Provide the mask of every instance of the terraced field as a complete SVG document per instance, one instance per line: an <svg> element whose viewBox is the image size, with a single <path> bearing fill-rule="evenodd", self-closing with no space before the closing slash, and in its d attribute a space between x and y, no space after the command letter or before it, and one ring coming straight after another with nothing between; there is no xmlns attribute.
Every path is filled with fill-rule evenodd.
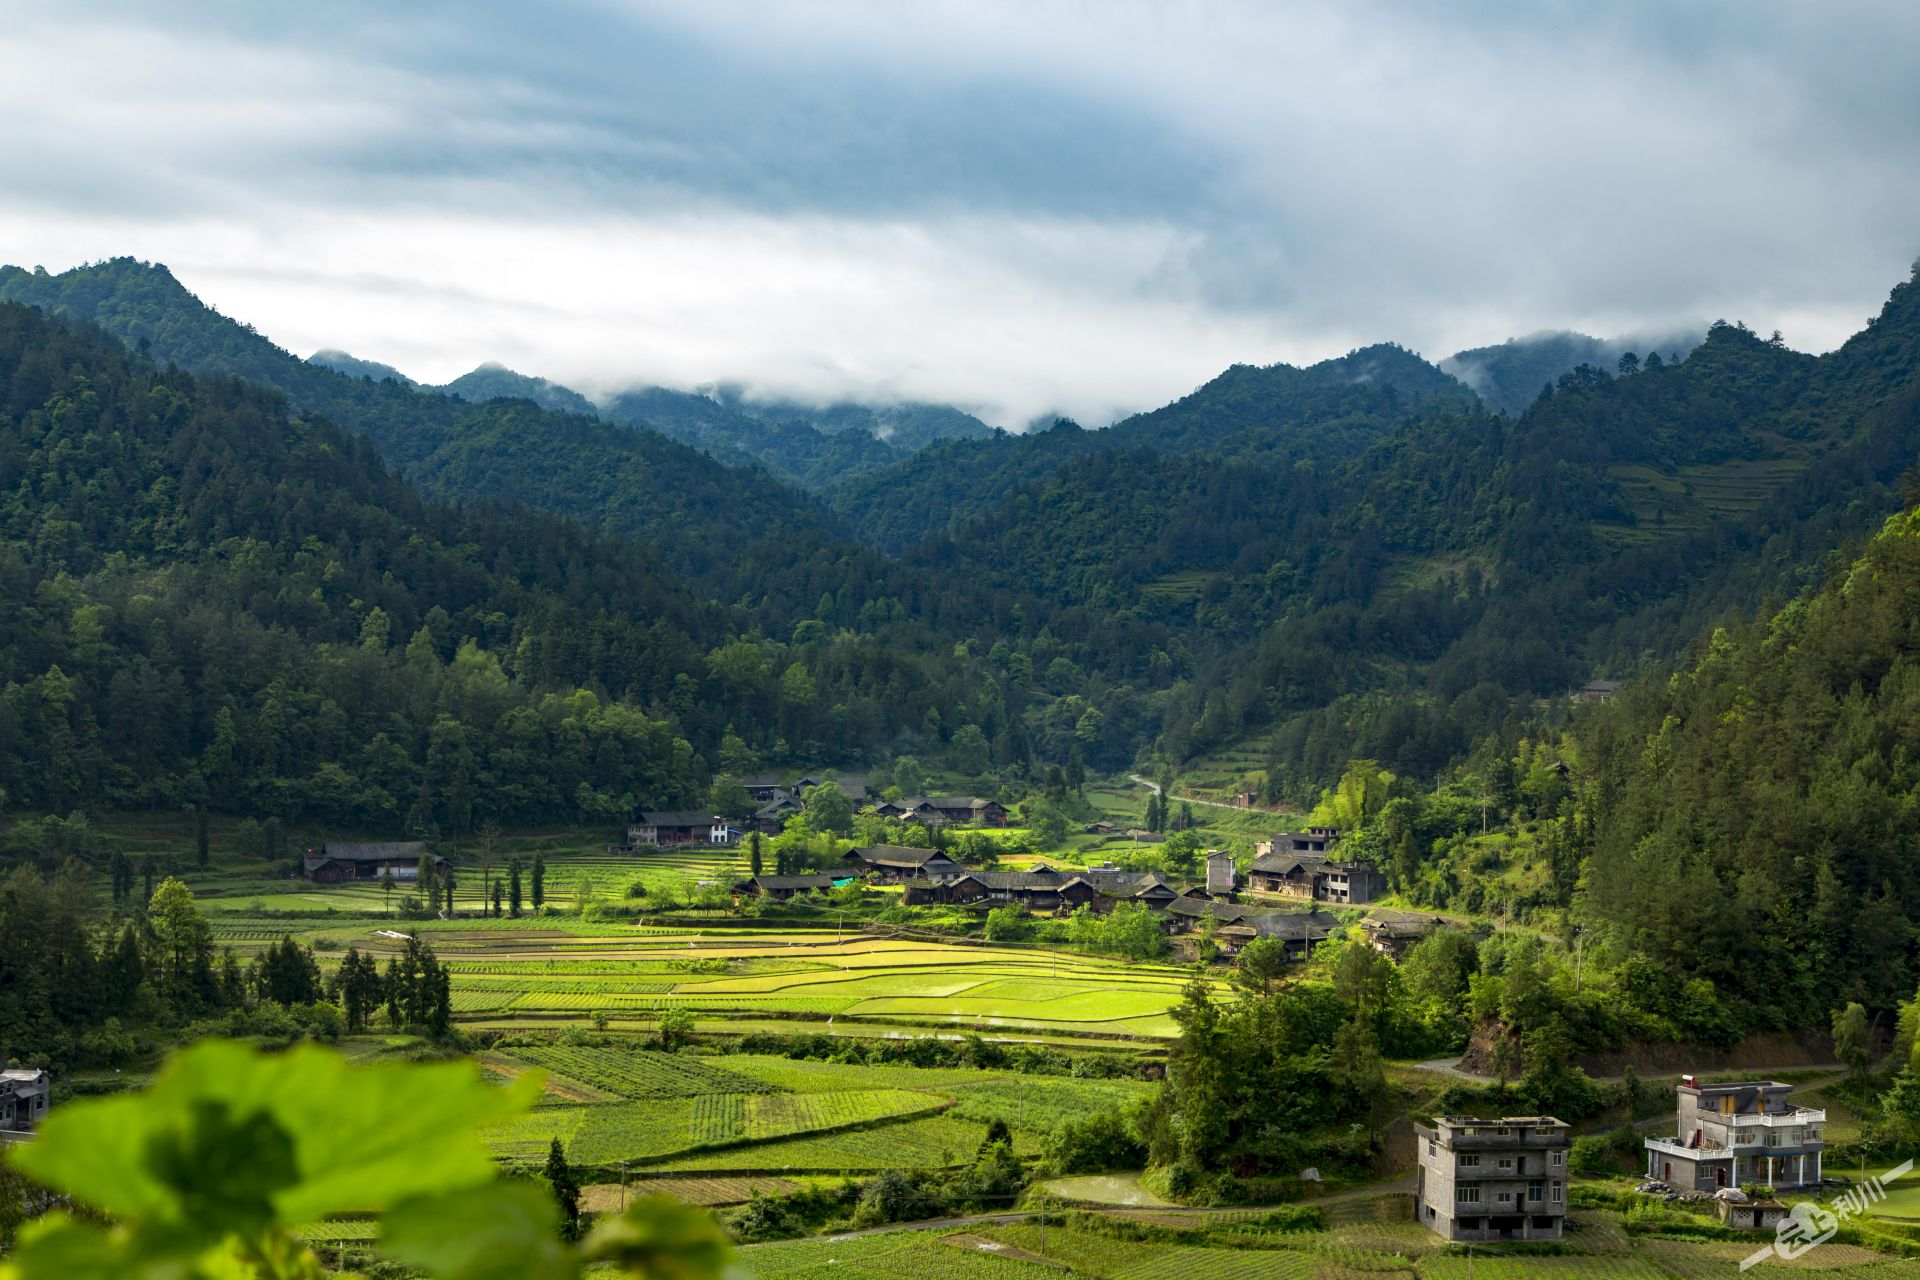
<svg viewBox="0 0 1920 1280"><path fill-rule="evenodd" d="M216 942L246 955L289 933L315 946L324 968L336 963L350 945L380 957L399 951L411 932L428 940L453 974L455 1015L467 1021L526 1025L584 1024L600 1014L642 1024L669 1009L686 1008L704 1031L723 1032L744 1024L794 1020L829 1029L836 1019L923 1033L945 1027L1041 1037L1070 1036L1144 1042L1170 1038L1177 1030L1170 1016L1192 975L1177 968L1055 953L861 934L730 925L697 932L564 917L400 921L378 916L309 917L290 920L216 907L212 916Z"/></svg>

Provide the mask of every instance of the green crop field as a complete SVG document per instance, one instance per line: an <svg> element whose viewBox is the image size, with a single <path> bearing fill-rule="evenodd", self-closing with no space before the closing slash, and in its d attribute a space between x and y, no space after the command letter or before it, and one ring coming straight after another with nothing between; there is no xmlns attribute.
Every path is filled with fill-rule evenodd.
<svg viewBox="0 0 1920 1280"><path fill-rule="evenodd" d="M249 901L210 905L217 939L246 956L289 934L315 945L323 968L330 970L351 946L381 958L400 950L408 933L426 938L452 973L455 1015L491 1027L605 1015L644 1019L672 1009L687 1009L706 1032L788 1018L837 1019L919 1032L938 1025L1049 1037L1083 1032L1130 1041L1161 1041L1177 1033L1170 1016L1192 974L1176 968L1030 950L778 927L670 928L555 916L402 921L375 914L322 915L283 919L254 912ZM368 902L365 885L348 889Z"/></svg>
<svg viewBox="0 0 1920 1280"><path fill-rule="evenodd" d="M808 1240L750 1247L741 1251L740 1259L748 1274L770 1280L900 1280L904 1277L922 1280L1057 1280L1060 1270L1014 1258L1003 1258L977 1248L958 1247L939 1236L921 1233L896 1233L848 1239Z"/></svg>
<svg viewBox="0 0 1920 1280"><path fill-rule="evenodd" d="M633 1050L557 1045L541 1045L518 1049L512 1056L530 1064L547 1068L560 1076L631 1099L680 1098L704 1094L773 1093L777 1087L752 1078L732 1073L705 1060L688 1056Z"/></svg>
<svg viewBox="0 0 1920 1280"><path fill-rule="evenodd" d="M496 1126L489 1137L500 1155L531 1159L544 1154L548 1143L558 1136L571 1160L585 1164L650 1161L700 1149L766 1141L931 1113L945 1106L944 1100L916 1091L882 1089L809 1094L713 1093L612 1104L547 1107Z"/></svg>

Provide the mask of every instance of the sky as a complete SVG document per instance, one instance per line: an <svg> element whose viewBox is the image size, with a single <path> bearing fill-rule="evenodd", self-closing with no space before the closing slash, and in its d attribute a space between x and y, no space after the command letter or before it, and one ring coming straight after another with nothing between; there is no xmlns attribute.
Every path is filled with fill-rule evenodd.
<svg viewBox="0 0 1920 1280"><path fill-rule="evenodd" d="M0 0L0 261L57 270L115 255L162 262L206 301L299 354L335 347L437 383L491 360L602 396L632 385L738 381L769 397L950 401L1008 427L1060 411L1090 424L1176 398L1231 363L1305 362L1392 340L1431 357L1548 328L1623 335L1736 319L1818 352L1858 330L1920 255L1920 6L1909 1L1398 2L761 1L267 5L250 0Z"/></svg>

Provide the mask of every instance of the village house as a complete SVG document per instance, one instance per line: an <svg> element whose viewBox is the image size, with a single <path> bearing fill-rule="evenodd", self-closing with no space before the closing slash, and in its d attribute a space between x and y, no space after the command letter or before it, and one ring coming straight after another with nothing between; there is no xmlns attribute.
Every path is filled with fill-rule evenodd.
<svg viewBox="0 0 1920 1280"><path fill-rule="evenodd" d="M1170 931L1176 934L1191 933L1203 927L1206 921L1213 920L1217 926L1237 922L1260 909L1239 904L1190 898L1183 896L1168 904L1165 910L1168 916Z"/></svg>
<svg viewBox="0 0 1920 1280"><path fill-rule="evenodd" d="M780 796L793 794L781 781L776 774L749 775L741 779L740 784L752 800L759 804L764 804Z"/></svg>
<svg viewBox="0 0 1920 1280"><path fill-rule="evenodd" d="M649 845L662 848L691 845L708 845L723 846L733 844L738 833L723 816L704 810L691 811L650 811L640 813L628 827L626 848L629 852L640 846Z"/></svg>
<svg viewBox="0 0 1920 1280"><path fill-rule="evenodd" d="M1306 832L1278 834L1268 840L1259 842L1255 845L1255 854L1259 857L1277 854L1297 854L1326 855L1340 839L1340 829L1331 827L1310 827Z"/></svg>
<svg viewBox="0 0 1920 1280"><path fill-rule="evenodd" d="M419 862L426 850L424 842L359 843L328 841L317 851L309 849L303 854L303 868L308 878L316 882L333 883L357 880L378 880L389 872L395 881L411 882L417 879ZM437 872L448 866L447 858L435 855L432 861Z"/></svg>
<svg viewBox="0 0 1920 1280"><path fill-rule="evenodd" d="M832 875L831 874L767 875L757 876L734 886L733 891L736 895L761 897L777 901L784 901L799 895L809 893L823 893L833 888L835 881Z"/></svg>
<svg viewBox="0 0 1920 1280"><path fill-rule="evenodd" d="M968 871L938 882L922 877L905 882L902 901L908 905L1019 905L1031 911L1070 911L1094 901L1096 889L1082 874L1062 872L1045 867L1026 872L1000 872Z"/></svg>
<svg viewBox="0 0 1920 1280"><path fill-rule="evenodd" d="M41 1069L8 1068L0 1071L0 1136L30 1135L45 1118L49 1111L52 1080L50 1073Z"/></svg>
<svg viewBox="0 0 1920 1280"><path fill-rule="evenodd" d="M866 775L850 775L822 774L818 775L806 775L796 780L791 789L795 795L804 801L805 790L829 780L836 782L856 807L863 805L869 797L869 783Z"/></svg>
<svg viewBox="0 0 1920 1280"><path fill-rule="evenodd" d="M875 845L850 850L843 860L855 874L871 876L885 883L898 884L910 879L942 880L962 873L965 868L937 850L885 845Z"/></svg>
<svg viewBox="0 0 1920 1280"><path fill-rule="evenodd" d="M1572 700L1577 703L1586 704L1608 703L1615 698L1623 686L1621 682L1610 680L1593 680L1574 693Z"/></svg>
<svg viewBox="0 0 1920 1280"><path fill-rule="evenodd" d="M783 791L757 809L752 820L755 829L770 835L782 832L788 819L804 811L804 806L790 794Z"/></svg>
<svg viewBox="0 0 1920 1280"><path fill-rule="evenodd" d="M1373 902L1387 888L1385 878L1370 864L1330 860L1322 855L1274 852L1258 856L1249 867L1248 884L1250 890L1301 899L1346 904L1361 904Z"/></svg>
<svg viewBox="0 0 1920 1280"><path fill-rule="evenodd" d="M1235 889L1237 878L1236 866L1231 854L1220 851L1209 851L1205 858L1205 887L1208 894L1215 896L1230 896Z"/></svg>
<svg viewBox="0 0 1920 1280"><path fill-rule="evenodd" d="M878 804L875 811L881 816L924 825L955 825L993 827L1005 827L1009 811L997 801L969 796L965 797L906 797Z"/></svg>
<svg viewBox="0 0 1920 1280"><path fill-rule="evenodd" d="M1788 1214L1787 1206L1780 1201L1770 1198L1751 1199L1735 1188L1728 1188L1716 1193L1715 1210L1721 1225L1734 1230L1775 1231L1781 1219Z"/></svg>
<svg viewBox="0 0 1920 1280"><path fill-rule="evenodd" d="M1314 946L1330 937L1339 922L1320 911L1295 912L1271 909L1250 909L1214 932L1215 941L1226 955L1233 956L1257 938L1273 938L1280 941L1284 959L1291 963L1303 963L1308 959Z"/></svg>
<svg viewBox="0 0 1920 1280"><path fill-rule="evenodd" d="M1447 927L1446 921L1440 917L1393 913L1370 917L1361 923L1374 950L1398 962L1420 941Z"/></svg>
<svg viewBox="0 0 1920 1280"><path fill-rule="evenodd" d="M1566 1213L1567 1161L1570 1138L1567 1124L1551 1117L1512 1117L1490 1120L1441 1115L1432 1126L1414 1125L1418 1154L1414 1196L1417 1221L1449 1241L1560 1240Z"/></svg>
<svg viewBox="0 0 1920 1280"><path fill-rule="evenodd" d="M1161 911L1181 897L1181 892L1158 873L1122 872L1095 870L1085 873L1098 894L1092 905L1096 914L1106 914L1121 902L1130 902Z"/></svg>
<svg viewBox="0 0 1920 1280"><path fill-rule="evenodd" d="M1675 1136L1646 1138L1647 1176L1681 1190L1714 1191L1756 1183L1771 1189L1812 1186L1821 1182L1826 1112L1798 1106L1791 1102L1792 1085L1769 1080L1700 1086L1695 1076L1687 1075L1677 1089Z"/></svg>

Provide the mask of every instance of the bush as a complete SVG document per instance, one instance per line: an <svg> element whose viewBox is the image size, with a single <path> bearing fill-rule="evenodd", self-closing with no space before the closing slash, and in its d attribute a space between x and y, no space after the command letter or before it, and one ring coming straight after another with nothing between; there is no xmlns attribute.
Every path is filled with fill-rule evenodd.
<svg viewBox="0 0 1920 1280"><path fill-rule="evenodd" d="M1089 1173L1141 1168L1146 1162L1147 1148L1134 1125L1119 1110L1109 1110L1078 1120L1065 1120L1055 1129L1048 1142L1047 1157L1049 1164L1060 1174Z"/></svg>

